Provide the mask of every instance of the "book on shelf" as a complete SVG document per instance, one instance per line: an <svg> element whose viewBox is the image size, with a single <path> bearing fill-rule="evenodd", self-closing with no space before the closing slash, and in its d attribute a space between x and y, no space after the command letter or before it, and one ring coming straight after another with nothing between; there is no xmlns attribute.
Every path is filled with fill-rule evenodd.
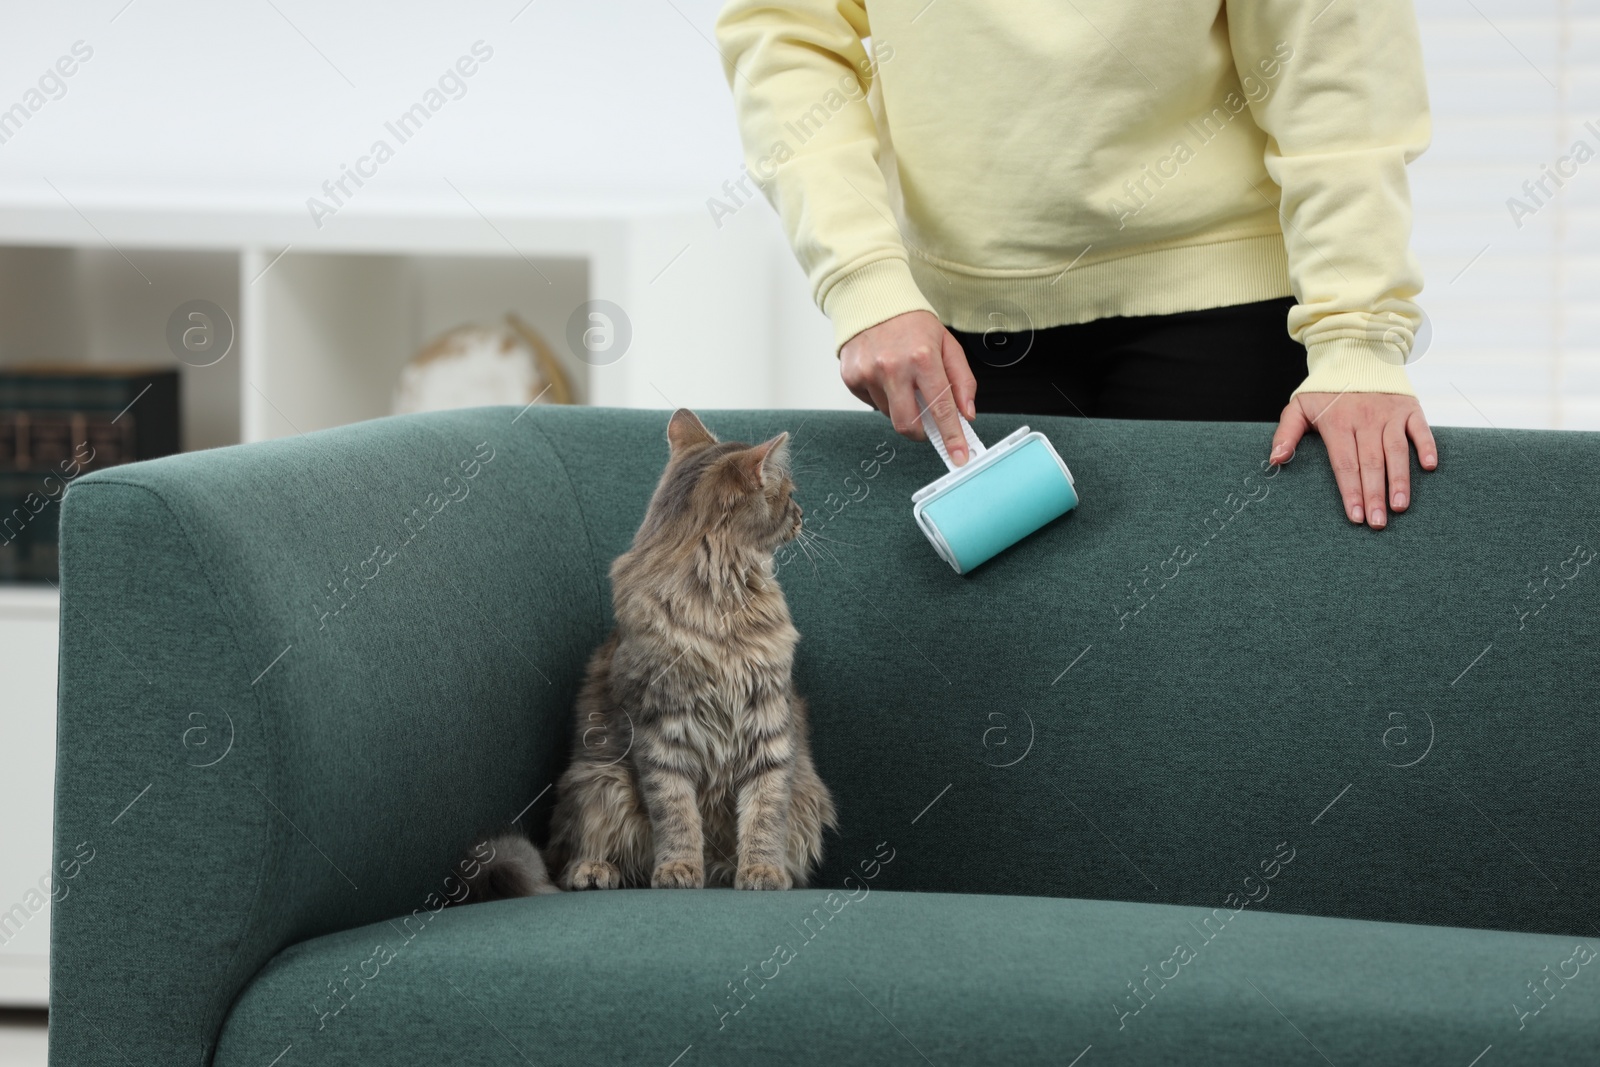
<svg viewBox="0 0 1600 1067"><path fill-rule="evenodd" d="M0 581L57 581L59 502L71 482L89 471L176 453L181 447L178 371L168 367L49 364L0 367Z"/></svg>

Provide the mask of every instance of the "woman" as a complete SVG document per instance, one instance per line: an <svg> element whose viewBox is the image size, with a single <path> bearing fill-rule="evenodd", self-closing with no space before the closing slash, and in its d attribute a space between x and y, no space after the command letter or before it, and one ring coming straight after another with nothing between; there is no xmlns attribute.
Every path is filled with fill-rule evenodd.
<svg viewBox="0 0 1600 1067"><path fill-rule="evenodd" d="M1379 529L1410 503L1410 444L1427 470L1437 467L1437 449L1403 367L1421 319L1405 165L1426 147L1430 128L1415 18L1408 0L1146 0L1006 0L785 0L729 0L716 31L737 106L748 167L775 206L837 339L842 378L856 396L889 415L899 433L921 438L916 391L926 397L955 461L967 458L955 412L973 417L980 391L989 410L1094 416L1278 421L1269 458L1284 463L1310 428L1323 437L1349 520Z"/></svg>

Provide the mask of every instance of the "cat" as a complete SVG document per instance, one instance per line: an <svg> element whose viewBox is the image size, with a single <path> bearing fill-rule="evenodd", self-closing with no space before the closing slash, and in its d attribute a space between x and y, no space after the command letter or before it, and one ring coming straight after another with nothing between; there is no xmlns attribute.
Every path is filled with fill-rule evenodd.
<svg viewBox="0 0 1600 1067"><path fill-rule="evenodd" d="M823 832L836 825L836 807L814 767L809 746L807 706L795 689L791 672L798 638L773 566L773 552L801 532L804 513L793 499L787 432L756 446L719 441L690 410L678 409L666 429L670 457L630 548L610 568L616 628L592 657L576 702L572 763L558 782L548 863L566 890L630 887L699 888L709 884L764 891L804 886L821 857ZM493 855L472 880L473 900L555 891L539 855L523 838L497 837Z"/></svg>

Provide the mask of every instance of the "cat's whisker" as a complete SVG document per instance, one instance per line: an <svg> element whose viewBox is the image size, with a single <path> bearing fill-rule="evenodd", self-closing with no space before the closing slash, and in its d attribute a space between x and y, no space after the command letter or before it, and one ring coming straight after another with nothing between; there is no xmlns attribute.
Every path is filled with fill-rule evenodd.
<svg viewBox="0 0 1600 1067"><path fill-rule="evenodd" d="M813 548L822 544L822 541L829 541L829 537L825 537L813 530L802 530L799 534L795 534L795 541L804 541ZM842 540L834 544L843 544ZM851 549L859 545L850 545Z"/></svg>
<svg viewBox="0 0 1600 1067"><path fill-rule="evenodd" d="M815 534L809 535L806 543L817 559L833 562L842 566L837 553L822 543Z"/></svg>
<svg viewBox="0 0 1600 1067"><path fill-rule="evenodd" d="M797 537L795 543L810 562L814 575L820 579L820 574L816 565L816 561L803 535Z"/></svg>
<svg viewBox="0 0 1600 1067"><path fill-rule="evenodd" d="M842 566L842 562L834 552L821 543L819 535L813 533L810 535L811 541L811 546L819 553L824 555L829 559Z"/></svg>
<svg viewBox="0 0 1600 1067"><path fill-rule="evenodd" d="M812 554L806 551L805 537L801 536L798 533L795 537L795 547L800 550L800 555L802 555L810 560Z"/></svg>
<svg viewBox="0 0 1600 1067"><path fill-rule="evenodd" d="M803 531L804 535L819 540L848 547L856 548L861 547L857 544L832 538L814 530L808 531Z"/></svg>

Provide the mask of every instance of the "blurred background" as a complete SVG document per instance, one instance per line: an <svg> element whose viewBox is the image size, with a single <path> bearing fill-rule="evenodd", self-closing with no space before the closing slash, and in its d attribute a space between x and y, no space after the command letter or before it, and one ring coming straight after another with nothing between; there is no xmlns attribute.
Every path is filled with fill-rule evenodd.
<svg viewBox="0 0 1600 1067"><path fill-rule="evenodd" d="M711 35L718 0L313 3L309 0L91 0L69 4L6 4L0 54L0 410L3 540L0 562L0 702L11 759L0 783L8 824L0 845L0 1005L43 1007L49 907L37 890L48 870L55 661L54 502L85 442L97 442L87 465L297 433L512 387L533 399L659 407L856 407L837 379L829 331L767 205L745 184L731 101ZM1600 159L1600 5L1592 0L1419 0L1435 127L1433 146L1411 170L1431 338L1411 372L1435 424L1600 430ZM26 1028L0 1030L0 1061L32 1062L44 1038Z"/></svg>
<svg viewBox="0 0 1600 1067"><path fill-rule="evenodd" d="M767 204L736 187L743 175L730 98L711 36L717 0L640 0L636 3L314 4L293 0L207 5L152 0L16 6L8 12L0 109L18 103L61 58L92 51L26 118L0 116L0 365L74 359L175 364L164 327L185 301L206 299L226 311L237 333L232 351L212 367L176 367L183 375L183 445L194 448L301 431L389 411L401 366L447 328L518 312L565 362L576 398L605 404L851 405L836 376L825 330ZM1596 352L1584 342L1600 299L1595 243L1600 164L1528 192L1581 139L1600 151L1595 64L1600 6L1551 0L1423 0L1419 7L1435 120L1434 146L1413 166L1417 250L1425 266L1433 338L1413 373L1435 422L1567 428L1600 426ZM572 312L589 300L607 300L629 319L628 351L598 367L573 356L564 334ZM410 127L399 121L448 75L455 79L438 108ZM394 152L365 178L347 178L380 139ZM453 74L464 56L476 73Z"/></svg>

